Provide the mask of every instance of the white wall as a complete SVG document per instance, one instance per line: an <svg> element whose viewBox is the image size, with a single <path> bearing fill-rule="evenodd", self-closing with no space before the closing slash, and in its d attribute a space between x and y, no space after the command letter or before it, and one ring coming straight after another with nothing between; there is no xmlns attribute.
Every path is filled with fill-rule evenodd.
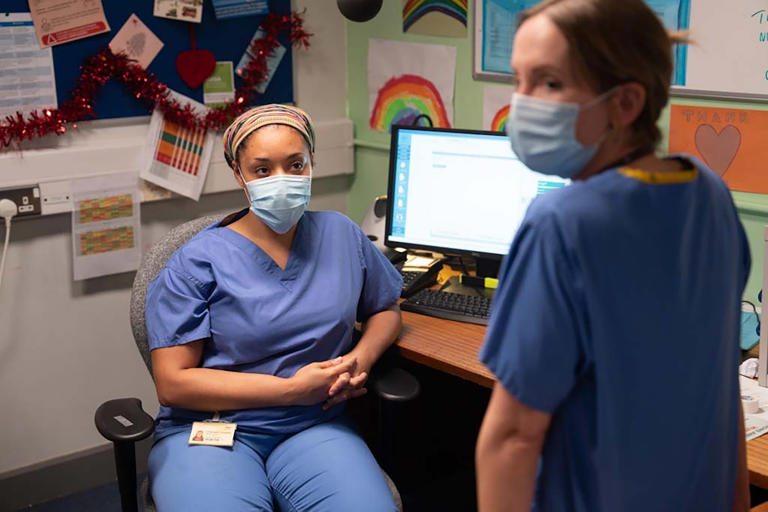
<svg viewBox="0 0 768 512"><path fill-rule="evenodd" d="M129 273L78 282L72 282L71 219L67 213L19 221L14 224L0 296L0 409L3 419L0 423L0 477L18 472L27 466L105 444L93 426L93 413L100 402L113 398L132 396L140 398L148 412L154 416L158 408L153 386L133 341L128 320L128 305L133 274ZM332 122L345 118L346 101L344 25L334 0L293 0L298 11L306 7L306 29L314 33L309 51L295 51L295 96L297 103L309 111L318 122ZM204 195L198 204L185 198L142 204L142 245L147 247L174 226L195 217L212 213L227 213L246 205L240 190ZM313 185L312 208L346 211L349 184L347 175L317 179ZM13 161L5 159L0 165L0 174L12 170ZM77 169L62 169L63 173L75 173ZM45 140L40 147L50 147L52 143Z"/></svg>

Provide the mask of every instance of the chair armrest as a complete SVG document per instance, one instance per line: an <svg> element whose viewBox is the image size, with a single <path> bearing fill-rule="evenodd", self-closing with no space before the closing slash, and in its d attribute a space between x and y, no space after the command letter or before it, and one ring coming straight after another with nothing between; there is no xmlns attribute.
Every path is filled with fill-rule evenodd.
<svg viewBox="0 0 768 512"><path fill-rule="evenodd" d="M377 395L383 400L397 402L407 402L416 398L420 393L420 385L417 379L411 373L397 367L387 369L381 374L375 374L372 376L373 380L373 387Z"/></svg>
<svg viewBox="0 0 768 512"><path fill-rule="evenodd" d="M153 418L143 411L141 401L136 398L121 398L107 401L100 405L95 414L95 424L100 434L109 441L116 442L136 442L148 437L154 430L154 423Z"/></svg>

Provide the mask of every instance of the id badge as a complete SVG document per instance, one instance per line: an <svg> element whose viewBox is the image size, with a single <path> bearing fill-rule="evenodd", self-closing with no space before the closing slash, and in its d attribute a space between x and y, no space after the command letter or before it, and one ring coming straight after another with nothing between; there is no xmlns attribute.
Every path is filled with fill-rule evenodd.
<svg viewBox="0 0 768 512"><path fill-rule="evenodd" d="M231 447L234 443L234 436L237 425L236 423L229 423L216 421L193 422L188 444L191 445L201 445Z"/></svg>

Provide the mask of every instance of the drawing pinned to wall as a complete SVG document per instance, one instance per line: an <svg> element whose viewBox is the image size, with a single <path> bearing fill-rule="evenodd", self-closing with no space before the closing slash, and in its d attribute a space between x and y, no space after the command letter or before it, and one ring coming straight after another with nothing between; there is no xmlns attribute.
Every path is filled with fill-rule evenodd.
<svg viewBox="0 0 768 512"><path fill-rule="evenodd" d="M186 128L165 119L159 109L154 109L151 119L140 178L187 197L198 201L207 175L213 144L213 133L199 128ZM172 92L173 97L182 104L188 102L196 113L204 115L207 110L205 106L183 95Z"/></svg>
<svg viewBox="0 0 768 512"><path fill-rule="evenodd" d="M484 92L483 115L483 129L492 131L505 132L507 120L509 115L510 101L513 91L512 86L484 86Z"/></svg>
<svg viewBox="0 0 768 512"><path fill-rule="evenodd" d="M369 43L368 64L369 110L369 125L371 129L385 132L389 131L392 124L411 124L417 115L424 114L430 116L435 127L451 127L453 120L453 100L456 59L456 48L448 46L399 42L371 39Z"/></svg>
<svg viewBox="0 0 768 512"><path fill-rule="evenodd" d="M121 52L125 53L128 57L135 60L139 66L146 69L165 44L134 14L131 15L109 44L110 49L116 54Z"/></svg>
<svg viewBox="0 0 768 512"><path fill-rule="evenodd" d="M763 162L768 161L768 147L765 143L768 138L768 111L674 105L671 107L669 153L688 153L696 156L723 178L732 190L765 194L768 193L768 177L761 172Z"/></svg>
<svg viewBox="0 0 768 512"><path fill-rule="evenodd" d="M203 0L154 0L154 16L190 22L200 23L202 18Z"/></svg>
<svg viewBox="0 0 768 512"><path fill-rule="evenodd" d="M435 36L450 37L465 37L467 33L467 20L468 0L403 0L403 32Z"/></svg>

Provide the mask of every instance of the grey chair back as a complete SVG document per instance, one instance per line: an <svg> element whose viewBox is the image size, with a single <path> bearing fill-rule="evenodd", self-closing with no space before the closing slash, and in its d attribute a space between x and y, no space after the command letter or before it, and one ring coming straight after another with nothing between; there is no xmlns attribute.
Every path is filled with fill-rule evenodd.
<svg viewBox="0 0 768 512"><path fill-rule="evenodd" d="M151 360L145 321L145 311L147 287L151 282L165 266L172 254L185 243L206 227L223 219L223 215L208 215L191 220L174 228L150 247L143 257L133 283L130 302L130 321L135 342L148 370L152 374Z"/></svg>

